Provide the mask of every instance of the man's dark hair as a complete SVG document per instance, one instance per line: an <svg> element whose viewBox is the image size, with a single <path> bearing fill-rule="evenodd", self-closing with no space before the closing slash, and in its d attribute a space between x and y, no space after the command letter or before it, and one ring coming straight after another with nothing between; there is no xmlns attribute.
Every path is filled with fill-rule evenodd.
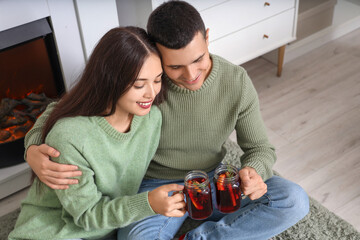
<svg viewBox="0 0 360 240"><path fill-rule="evenodd" d="M153 11L149 17L147 25L147 31L152 40L170 49L179 49L184 47L191 42L195 35L200 31L205 39L206 32L204 23L198 11L191 5L183 1L170 1L162 4Z"/></svg>

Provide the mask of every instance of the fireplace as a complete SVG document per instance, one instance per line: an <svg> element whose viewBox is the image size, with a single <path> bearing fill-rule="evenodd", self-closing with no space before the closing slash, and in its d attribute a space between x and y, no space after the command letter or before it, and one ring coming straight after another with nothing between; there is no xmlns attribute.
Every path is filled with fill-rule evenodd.
<svg viewBox="0 0 360 240"><path fill-rule="evenodd" d="M24 151L24 136L34 123L39 116L45 109L48 103L64 94L65 89L52 29L50 22L48 18L44 18L0 32L0 168L6 167L18 164L24 161L23 157Z"/></svg>
<svg viewBox="0 0 360 240"><path fill-rule="evenodd" d="M52 86L41 83L36 85L41 87L32 93L39 94L45 94L47 98L53 99L53 96L60 96L64 90L62 84L69 91L82 71L87 59L98 40L110 29L119 25L119 20L117 10L117 5L118 1L113 0L101 1L101 4L97 1L49 0L24 1L4 0L0 0L0 53L5 52L5 48L13 49L23 43L29 43L33 40L39 40L43 38L46 49L49 55L51 68L51 76L55 79L45 81ZM30 185L31 171L27 163L23 162L12 166L0 168L0 199L8 196ZM37 26L47 32L40 35L47 37L32 37L32 33L37 31L30 31L18 28L25 25L40 20L45 24L41 24ZM6 151L6 154L13 152L19 154L14 158L23 160L23 138L20 138L16 151ZM16 29L11 34L19 37L18 42L14 44L13 40L3 41L4 32L11 29ZM13 97L7 91L8 87L4 88L0 87L0 93L4 94L0 99ZM22 99L30 93L26 90L25 93L15 95L17 99ZM0 149L0 163L4 158L4 149ZM28 78L30 74L26 74L25 82L32 82L37 79L30 80ZM8 84L8 80L1 78L0 83L1 87L4 82ZM24 82L15 84L16 87L25 86ZM60 61L61 73L58 67L56 61ZM55 38L56 50L52 40L51 38ZM27 106L21 105L16 108L27 108ZM57 52L58 58L53 59ZM43 68L41 73L45 74ZM2 75L2 70L0 70L0 75ZM3 44L8 45L4 48ZM34 95L29 96L31 99ZM0 148L4 146L0 144Z"/></svg>

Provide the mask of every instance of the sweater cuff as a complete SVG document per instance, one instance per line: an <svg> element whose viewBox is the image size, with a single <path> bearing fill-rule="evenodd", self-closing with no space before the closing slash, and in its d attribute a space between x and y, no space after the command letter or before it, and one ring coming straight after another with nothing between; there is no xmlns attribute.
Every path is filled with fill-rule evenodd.
<svg viewBox="0 0 360 240"><path fill-rule="evenodd" d="M255 169L257 173L261 176L264 182L273 176L273 172L272 169L267 169L261 161L253 161L246 163L242 164L242 168L247 167L251 167Z"/></svg>
<svg viewBox="0 0 360 240"><path fill-rule="evenodd" d="M150 216L158 214L154 212L149 203L148 198L148 191L134 195L133 197L129 202L129 206L130 212L133 216L137 216L141 215L145 217Z"/></svg>

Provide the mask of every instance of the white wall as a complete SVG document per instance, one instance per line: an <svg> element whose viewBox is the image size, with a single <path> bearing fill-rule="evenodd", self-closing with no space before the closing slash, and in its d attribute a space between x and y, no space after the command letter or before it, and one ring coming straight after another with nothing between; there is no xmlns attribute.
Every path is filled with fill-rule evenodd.
<svg viewBox="0 0 360 240"><path fill-rule="evenodd" d="M51 20L54 30L55 39L65 84L66 89L69 90L81 72L85 64L85 60L84 53L79 30L77 16L74 6L73 0L64 0L60 1L56 0L47 0L50 13Z"/></svg>
<svg viewBox="0 0 360 240"><path fill-rule="evenodd" d="M116 4L115 0L102 0L101 3L97 0L75 0L79 22L79 26L85 54L85 59L88 59L93 49L101 37L109 30L115 27L119 26L119 22L118 17Z"/></svg>
<svg viewBox="0 0 360 240"><path fill-rule="evenodd" d="M152 7L151 0L116 0L119 22L120 26L134 26L141 27L145 29L146 29L146 26L148 18L152 10Z"/></svg>
<svg viewBox="0 0 360 240"><path fill-rule="evenodd" d="M34 21L39 19L44 18L50 15L49 10L47 4L47 0L34 0L30 1L26 0L0 0L0 32L10 28Z"/></svg>

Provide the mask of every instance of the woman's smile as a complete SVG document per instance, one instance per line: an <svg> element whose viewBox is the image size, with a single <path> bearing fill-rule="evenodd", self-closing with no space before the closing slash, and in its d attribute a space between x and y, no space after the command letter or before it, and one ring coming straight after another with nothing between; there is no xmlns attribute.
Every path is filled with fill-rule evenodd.
<svg viewBox="0 0 360 240"><path fill-rule="evenodd" d="M152 104L153 101L151 100L152 101L144 102L137 102L137 103L141 108L146 109L150 108Z"/></svg>

